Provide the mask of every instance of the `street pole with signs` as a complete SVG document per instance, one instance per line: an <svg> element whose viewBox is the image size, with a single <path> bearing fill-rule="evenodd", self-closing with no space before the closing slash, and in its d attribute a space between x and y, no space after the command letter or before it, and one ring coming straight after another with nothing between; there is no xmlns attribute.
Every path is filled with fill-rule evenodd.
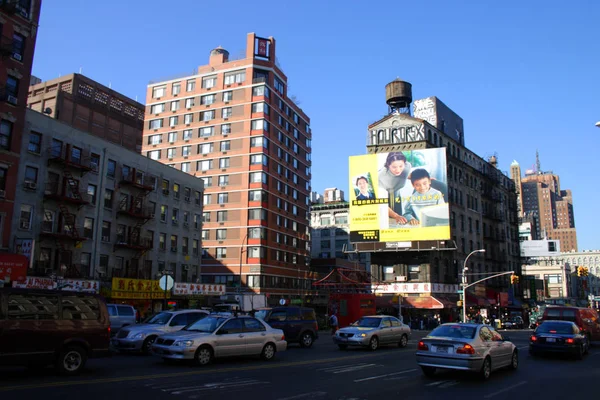
<svg viewBox="0 0 600 400"><path fill-rule="evenodd" d="M463 311L462 322L465 323L466 321L466 299L467 279L466 272L468 269L467 264L468 260L473 254L478 253L485 253L486 249L477 249L479 250L475 250L468 254L463 264L462 276L463 302Z"/></svg>

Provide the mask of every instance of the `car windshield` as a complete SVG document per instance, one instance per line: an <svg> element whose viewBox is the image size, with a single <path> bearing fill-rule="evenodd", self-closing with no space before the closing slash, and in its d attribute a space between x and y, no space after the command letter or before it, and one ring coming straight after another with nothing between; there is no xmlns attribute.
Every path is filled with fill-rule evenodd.
<svg viewBox="0 0 600 400"><path fill-rule="evenodd" d="M442 325L433 330L428 336L448 337L452 338L471 339L475 338L476 327L467 326L461 325Z"/></svg>
<svg viewBox="0 0 600 400"><path fill-rule="evenodd" d="M168 322L171 318L172 314L170 313L165 312L161 312L148 319L146 323L149 324L156 324L163 325L168 323Z"/></svg>
<svg viewBox="0 0 600 400"><path fill-rule="evenodd" d="M260 311L256 311L254 316L257 318L262 319L260 320L265 320L266 316L267 316L268 310L258 310Z"/></svg>
<svg viewBox="0 0 600 400"><path fill-rule="evenodd" d="M362 327L374 328L379 327L381 320L380 318L370 318L366 317L368 318L362 318L351 325L355 326Z"/></svg>
<svg viewBox="0 0 600 400"><path fill-rule="evenodd" d="M182 329L188 331L210 333L214 332L221 323L228 318L208 316L204 318L189 325Z"/></svg>
<svg viewBox="0 0 600 400"><path fill-rule="evenodd" d="M573 328L571 324L549 323L542 323L536 330L537 333L546 333L567 334L573 334Z"/></svg>

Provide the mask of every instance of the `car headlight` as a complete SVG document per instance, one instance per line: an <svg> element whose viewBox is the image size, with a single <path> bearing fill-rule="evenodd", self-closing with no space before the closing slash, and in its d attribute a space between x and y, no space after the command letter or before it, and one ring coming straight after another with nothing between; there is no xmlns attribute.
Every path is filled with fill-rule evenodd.
<svg viewBox="0 0 600 400"><path fill-rule="evenodd" d="M191 347L193 344L194 343L193 340L183 340L181 341L176 341L174 344L174 346L183 347Z"/></svg>
<svg viewBox="0 0 600 400"><path fill-rule="evenodd" d="M357 335L362 338L367 337L367 334L363 333Z"/></svg>
<svg viewBox="0 0 600 400"><path fill-rule="evenodd" d="M146 334L144 333L139 333L135 335L131 338L136 339L142 339L146 337Z"/></svg>

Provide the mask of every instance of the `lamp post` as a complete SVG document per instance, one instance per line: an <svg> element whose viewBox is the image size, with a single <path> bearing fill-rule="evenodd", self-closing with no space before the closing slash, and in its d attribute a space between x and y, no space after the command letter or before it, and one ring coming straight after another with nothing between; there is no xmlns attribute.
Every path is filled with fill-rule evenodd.
<svg viewBox="0 0 600 400"><path fill-rule="evenodd" d="M244 249L244 242L246 242L246 247L247 249L248 239L248 233L247 233L242 241L240 249L239 266L239 281L240 279L238 290L238 294L241 294L242 290L242 256ZM241 303L241 298L240 301Z"/></svg>
<svg viewBox="0 0 600 400"><path fill-rule="evenodd" d="M466 321L466 301L467 279L466 272L468 269L467 264L468 260L473 254L478 253L485 253L486 249L477 249L479 250L475 250L468 254L463 264L462 276L463 296L463 313L462 322L465 323Z"/></svg>

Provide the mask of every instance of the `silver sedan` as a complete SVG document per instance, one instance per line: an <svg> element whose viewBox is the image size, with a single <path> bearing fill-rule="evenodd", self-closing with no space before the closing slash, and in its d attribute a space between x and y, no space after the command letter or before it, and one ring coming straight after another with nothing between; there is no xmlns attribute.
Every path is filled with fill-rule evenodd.
<svg viewBox="0 0 600 400"><path fill-rule="evenodd" d="M518 351L515 345L497 332L490 326L478 324L451 323L440 325L418 343L416 355L417 361L426 376L433 376L437 369L461 370L479 373L482 379L488 379L492 371L506 367L517 369L519 361L518 356Z"/></svg>
<svg viewBox="0 0 600 400"><path fill-rule="evenodd" d="M179 331L159 337L152 346L153 353L167 360L194 360L199 365L207 365L216 358L234 356L259 355L266 360L270 360L274 357L276 352L286 350L287 344L282 330L274 329L259 319L247 316L233 317L218 315L212 315L191 324Z"/></svg>
<svg viewBox="0 0 600 400"><path fill-rule="evenodd" d="M341 350L345 349L349 346L366 347L372 350L376 350L380 345L395 344L401 347L406 347L411 334L410 328L395 317L375 315L377 316L364 316L349 326L338 330L333 337L333 341Z"/></svg>

